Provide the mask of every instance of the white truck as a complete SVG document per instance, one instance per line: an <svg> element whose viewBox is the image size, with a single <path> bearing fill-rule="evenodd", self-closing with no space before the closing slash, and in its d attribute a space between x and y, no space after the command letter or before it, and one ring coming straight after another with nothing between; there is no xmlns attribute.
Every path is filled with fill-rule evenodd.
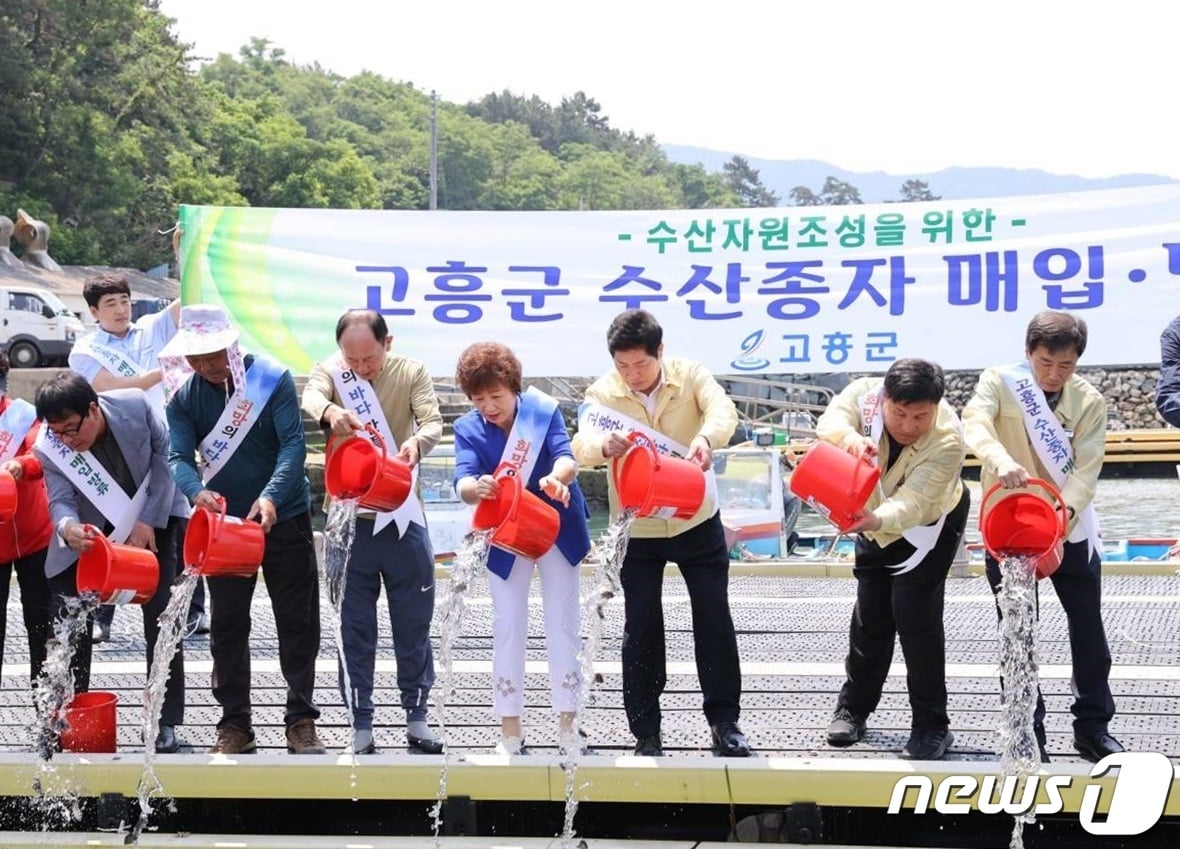
<svg viewBox="0 0 1180 849"><path fill-rule="evenodd" d="M0 349L7 353L12 367L29 368L45 365L65 364L75 339L85 331L82 323L53 292L38 287L9 285L0 279Z"/></svg>

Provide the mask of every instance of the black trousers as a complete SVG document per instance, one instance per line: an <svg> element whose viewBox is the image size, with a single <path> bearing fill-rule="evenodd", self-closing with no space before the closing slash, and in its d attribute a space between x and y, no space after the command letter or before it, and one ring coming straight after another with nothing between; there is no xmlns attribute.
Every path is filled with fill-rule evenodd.
<svg viewBox="0 0 1180 849"><path fill-rule="evenodd" d="M933 549L912 569L901 574L888 567L905 562L916 548L903 538L883 548L862 535L857 538L854 572L857 582L857 599L851 616L849 653L846 660L846 680L839 694L837 705L865 718L877 708L894 654L895 636L900 642L907 669L907 685L914 729L946 730L949 724L945 670L945 634L943 620L945 582L966 524L971 499L965 486L959 503L950 511Z"/></svg>
<svg viewBox="0 0 1180 849"><path fill-rule="evenodd" d="M167 528L155 530L159 578L156 592L150 600L142 606L144 635L146 643L146 662L149 672L159 633L159 619L168 604L177 573L175 535L179 519L171 517ZM173 656L165 689L160 721L161 725L182 725L184 720L185 693L183 644ZM74 675L76 693L89 690L92 655L91 629L93 613L88 619L75 647L71 664ZM66 599L77 598L77 562L65 571L48 579L53 598L55 622L65 614Z"/></svg>
<svg viewBox="0 0 1180 849"><path fill-rule="evenodd" d="M46 658L46 644L49 632L51 605L51 596L44 569L48 549L44 548L39 551L0 565L0 670L2 670L7 629L7 610L12 574L15 569L20 589L21 604L28 644L30 667L30 682L36 682Z"/></svg>
<svg viewBox="0 0 1180 849"><path fill-rule="evenodd" d="M273 610L278 638L280 667L288 688L284 721L288 727L303 717L318 718L319 712L314 703L315 663L320 646L319 589L310 512L274 523L267 535L261 568ZM258 574L248 577L207 577L211 605L211 651L213 662L212 692L222 709L222 717L217 726L233 725L246 730L252 729L250 636L251 630L251 605Z"/></svg>
<svg viewBox="0 0 1180 849"><path fill-rule="evenodd" d="M729 560L719 513L703 523L672 538L634 538L629 541L621 569L625 614L622 656L624 702L630 729L637 738L658 734L661 721L659 699L666 685L666 654L662 594L664 567L670 560L678 565L690 597L696 666L703 693L703 710L709 724L740 719L741 675L736 636L728 602L728 580Z"/></svg>
<svg viewBox="0 0 1180 849"><path fill-rule="evenodd" d="M1115 712L1115 704L1109 684L1109 674L1112 662L1101 613L1101 557L1099 552L1090 553L1088 541L1065 543L1061 565L1050 577L1067 618L1072 664L1072 688L1075 698L1071 708L1074 718L1073 726L1076 734L1086 736L1107 731L1109 722ZM998 563L989 555L986 560L986 573L993 592L998 593L1002 578ZM1039 736L1043 735L1043 722L1046 711L1042 694L1039 689L1033 721ZM997 617L1002 616L997 603Z"/></svg>

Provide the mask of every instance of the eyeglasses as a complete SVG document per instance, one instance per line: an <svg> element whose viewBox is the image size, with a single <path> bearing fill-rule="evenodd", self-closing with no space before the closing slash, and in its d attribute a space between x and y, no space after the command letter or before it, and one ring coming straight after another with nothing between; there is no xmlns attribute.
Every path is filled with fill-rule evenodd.
<svg viewBox="0 0 1180 849"><path fill-rule="evenodd" d="M59 439L72 439L78 435L85 423L85 417L79 417L77 423L69 427L57 429L50 427L50 432Z"/></svg>

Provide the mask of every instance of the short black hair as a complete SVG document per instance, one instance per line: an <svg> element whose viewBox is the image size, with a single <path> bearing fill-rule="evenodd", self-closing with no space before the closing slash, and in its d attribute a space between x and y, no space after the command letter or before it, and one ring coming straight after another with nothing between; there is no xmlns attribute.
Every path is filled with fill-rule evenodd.
<svg viewBox="0 0 1180 849"><path fill-rule="evenodd" d="M10 368L10 362L6 353L0 350L0 378L6 378Z"/></svg>
<svg viewBox="0 0 1180 849"><path fill-rule="evenodd" d="M123 294L131 297L131 290L126 276L119 272L102 272L86 279L83 289L83 296L88 306L97 308L102 297L111 294Z"/></svg>
<svg viewBox="0 0 1180 849"><path fill-rule="evenodd" d="M364 324L369 327L377 341L383 343L389 335L388 327L384 317L378 311L369 309L355 309L346 312L339 317L335 332L335 339L338 344L344 332L353 325Z"/></svg>
<svg viewBox="0 0 1180 849"><path fill-rule="evenodd" d="M1086 349L1088 334L1086 321L1068 312L1049 310L1043 310L1035 315L1029 322L1026 332L1026 353L1030 353L1037 348L1043 346L1052 354L1060 353L1072 347L1080 358Z"/></svg>
<svg viewBox="0 0 1180 849"><path fill-rule="evenodd" d="M936 403L941 401L945 392L945 378L943 370L938 364L918 358L903 358L894 362L887 371L884 378L884 395L892 401L905 404L926 401Z"/></svg>
<svg viewBox="0 0 1180 849"><path fill-rule="evenodd" d="M662 328L653 315L643 309L631 309L620 313L613 319L607 331L608 351L613 356L616 352L633 350L641 348L650 356L658 356L662 338Z"/></svg>
<svg viewBox="0 0 1180 849"><path fill-rule="evenodd" d="M45 422L58 422L67 419L70 415L75 414L85 417L89 412L91 404L97 403L98 397L93 387L82 375L72 371L61 371L38 387L35 397L36 415Z"/></svg>

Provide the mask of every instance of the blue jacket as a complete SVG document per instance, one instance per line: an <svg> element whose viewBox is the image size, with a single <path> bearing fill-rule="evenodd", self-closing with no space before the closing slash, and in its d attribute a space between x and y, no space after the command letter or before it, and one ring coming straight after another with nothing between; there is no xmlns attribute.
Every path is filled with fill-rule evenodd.
<svg viewBox="0 0 1180 849"><path fill-rule="evenodd" d="M528 489L558 511L560 523L556 546L571 564L578 565L590 550L588 519L589 510L582 492L576 480L571 484L568 508L553 500L540 491L538 481L550 472L556 459L563 456L573 458L570 442L560 410L555 410L537 460L527 485ZM498 426L487 423L477 411L470 411L454 422L455 450L455 483L465 477L477 477L493 473L499 464L507 442L508 434ZM488 561L488 569L503 578L507 577L515 560L514 554L492 546Z"/></svg>

